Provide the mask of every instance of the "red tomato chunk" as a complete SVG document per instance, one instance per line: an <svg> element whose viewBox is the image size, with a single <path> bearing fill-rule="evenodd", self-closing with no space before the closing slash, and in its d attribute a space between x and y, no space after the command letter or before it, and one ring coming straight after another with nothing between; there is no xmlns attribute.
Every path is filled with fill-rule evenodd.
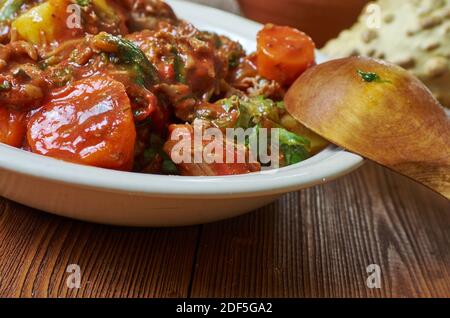
<svg viewBox="0 0 450 318"><path fill-rule="evenodd" d="M129 99L122 84L107 77L96 77L78 81L67 87L56 89L51 92L49 100L38 112L33 115L28 124L27 138L32 152L72 162L105 168L121 170L131 170L133 165L134 149L136 133Z"/></svg>

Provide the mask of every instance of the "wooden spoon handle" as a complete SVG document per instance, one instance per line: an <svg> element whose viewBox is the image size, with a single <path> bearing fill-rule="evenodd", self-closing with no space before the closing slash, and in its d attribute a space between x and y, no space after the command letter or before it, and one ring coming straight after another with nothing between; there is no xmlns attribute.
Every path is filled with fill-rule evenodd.
<svg viewBox="0 0 450 318"><path fill-rule="evenodd" d="M305 72L291 87L285 97L286 109L303 125L333 143L407 176L419 182L450 199L450 120L442 107L425 86L408 72L397 66L376 60L359 57L331 61L314 67Z"/></svg>
<svg viewBox="0 0 450 318"><path fill-rule="evenodd" d="M425 163L410 162L412 163L404 163L399 165L388 167L426 186L450 200L450 163L436 165Z"/></svg>

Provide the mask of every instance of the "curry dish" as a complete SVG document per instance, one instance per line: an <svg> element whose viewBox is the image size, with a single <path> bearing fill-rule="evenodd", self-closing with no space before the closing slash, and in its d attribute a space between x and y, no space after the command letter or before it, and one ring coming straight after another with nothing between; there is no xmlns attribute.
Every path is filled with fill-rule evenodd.
<svg viewBox="0 0 450 318"><path fill-rule="evenodd" d="M315 63L314 44L308 36L297 30L282 26L266 25L258 35L256 53L247 55L240 44L226 37L197 29L190 23L177 18L170 6L160 0L2 0L0 7L0 142L38 154L75 163L110 169L159 174L204 175L228 175L255 172L261 169L261 163L174 163L170 156L174 143L170 137L176 128L183 127L191 131L195 122L201 122L203 127L254 129L256 135L261 128L279 128L280 150L280 162L283 167L306 159L325 146L325 142L298 123L285 109L282 101L286 90L303 72Z"/></svg>

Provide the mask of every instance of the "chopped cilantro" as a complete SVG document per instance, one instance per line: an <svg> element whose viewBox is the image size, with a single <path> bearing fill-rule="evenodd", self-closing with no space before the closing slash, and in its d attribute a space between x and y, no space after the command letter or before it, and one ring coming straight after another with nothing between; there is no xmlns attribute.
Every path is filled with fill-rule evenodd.
<svg viewBox="0 0 450 318"><path fill-rule="evenodd" d="M294 133L288 131L282 128L278 129L280 150L284 156L287 165L292 165L308 159L310 156L309 150L311 146L311 144L309 140L301 136Z"/></svg>
<svg viewBox="0 0 450 318"><path fill-rule="evenodd" d="M230 53L228 64L230 69L233 69L239 66L240 60L240 56L238 54L234 53L232 53L231 55Z"/></svg>
<svg viewBox="0 0 450 318"><path fill-rule="evenodd" d="M1 85L0 83L0 91L5 91L10 90L12 86L10 82L6 80L5 79Z"/></svg>
<svg viewBox="0 0 450 318"><path fill-rule="evenodd" d="M91 1L89 0L76 0L76 2L79 6L84 7L85 7L89 6Z"/></svg>
<svg viewBox="0 0 450 318"><path fill-rule="evenodd" d="M1 6L0 9L0 21L4 21L13 19L16 14L20 10L21 6L25 3L25 0L5 0Z"/></svg>
<svg viewBox="0 0 450 318"><path fill-rule="evenodd" d="M184 62L178 51L177 47L173 47L172 51L173 57L173 61L175 76L175 80L178 82L183 84L186 83L186 72Z"/></svg>
<svg viewBox="0 0 450 318"><path fill-rule="evenodd" d="M153 85L159 83L159 75L155 66L148 60L146 56L138 46L132 42L121 37L112 35L105 32L102 32L95 36L94 41L95 45L101 50L110 53L115 54L118 60L118 62L129 66L134 72L136 77L135 80L137 83L142 85L147 84Z"/></svg>
<svg viewBox="0 0 450 318"><path fill-rule="evenodd" d="M237 128L252 129L252 133L246 141L247 146L258 137L262 128L278 128L279 147L280 153L284 160L282 165L290 165L298 163L305 160L310 157L311 143L309 139L287 130L281 124L280 115L285 111L284 102L275 102L262 96L249 98L240 98L236 96L229 97L218 102L227 113L238 110L239 114L239 118L235 126Z"/></svg>
<svg viewBox="0 0 450 318"><path fill-rule="evenodd" d="M382 80L380 76L376 73L372 72L365 72L361 70L358 70L357 72L360 77L365 81L370 83L372 82L381 83L385 83L390 81L388 81Z"/></svg>
<svg viewBox="0 0 450 318"><path fill-rule="evenodd" d="M170 175L178 175L179 173L178 169L175 164L170 158L169 156L164 153L161 153L162 157L163 157L162 172L163 174Z"/></svg>

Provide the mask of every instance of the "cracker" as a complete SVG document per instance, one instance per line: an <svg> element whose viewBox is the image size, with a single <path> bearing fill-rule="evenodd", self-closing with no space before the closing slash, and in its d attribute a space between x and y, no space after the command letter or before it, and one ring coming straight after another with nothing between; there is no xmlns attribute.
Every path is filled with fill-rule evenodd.
<svg viewBox="0 0 450 318"><path fill-rule="evenodd" d="M354 26L344 31L335 39L328 42L322 50L325 55L335 58L357 55L362 55L386 60L397 64L408 70L423 81L444 106L450 108L450 0L403 0L399 1L385 0L379 0L368 4L377 4L381 10L380 28L375 28L367 21L373 21L373 11L365 9Z"/></svg>

